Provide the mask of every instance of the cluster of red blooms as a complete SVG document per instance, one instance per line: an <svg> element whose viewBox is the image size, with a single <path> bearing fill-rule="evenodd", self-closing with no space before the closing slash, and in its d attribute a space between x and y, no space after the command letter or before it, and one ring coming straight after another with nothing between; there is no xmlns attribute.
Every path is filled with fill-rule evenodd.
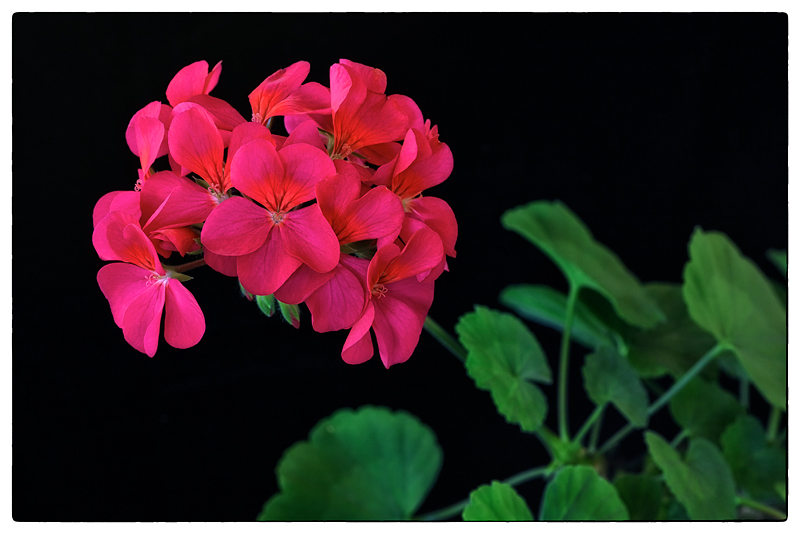
<svg viewBox="0 0 800 534"><path fill-rule="evenodd" d="M191 279L182 272L203 263L224 275L237 277L245 290L254 295L272 295L282 303L308 305L316 332L350 329L341 356L349 364L361 363L373 357L372 328L385 367L408 360L416 345L433 298L434 282L446 268L446 256L455 257L457 223L451 208L441 199L420 194L447 179L453 168L452 153L410 97L385 94L386 77L383 71L344 59L330 67L330 88L314 82L304 83L311 66L303 60L273 74L248 95L253 115L249 122L227 102L209 95L219 79L221 62L210 71L204 60L181 69L165 89L169 105L154 101L133 115L126 132L127 143L142 165L134 190L109 192L98 201L93 212L95 250L103 260L117 261L101 268L96 278L111 307L113 318L132 347L152 357L157 350L163 313L165 338L172 347L185 348L198 344L205 330L204 316L192 294L181 283ZM277 116L283 116L288 137L273 134L269 129ZM203 258L189 263L163 264L175 253ZM151 166L165 156L162 166L171 169L155 172Z"/></svg>

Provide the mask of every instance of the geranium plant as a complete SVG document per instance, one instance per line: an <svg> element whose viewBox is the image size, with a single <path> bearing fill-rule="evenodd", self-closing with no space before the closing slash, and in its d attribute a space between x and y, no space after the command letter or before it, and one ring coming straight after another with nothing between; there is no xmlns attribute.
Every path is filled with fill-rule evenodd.
<svg viewBox="0 0 800 534"><path fill-rule="evenodd" d="M530 281L507 287L498 298L513 314L478 304L455 324L456 338L429 316L436 282L456 256L457 222L447 202L427 193L453 173L453 153L410 96L386 94L387 78L381 70L344 59L330 67L329 86L307 81L310 65L302 60L271 75L248 95L252 116L247 120L229 103L211 95L222 70L201 60L181 69L166 87L167 104L155 100L133 115L125 135L132 153L139 158L138 174L131 171L127 189L107 193L95 205L93 245L106 264L96 276L116 324L131 347L153 358L161 335L172 347L189 348L199 344L206 328L203 313L186 286L189 271L204 266L239 281L241 292L269 317L279 309L289 324L299 327L299 305L307 306L315 332L349 331L343 347L330 347L348 364L363 364L377 352L386 369L411 358L424 328L461 361L477 387L488 392L501 417L542 440L551 460L507 479L464 490L466 499L440 511L415 515L438 476L443 454L432 430L408 413L370 406L338 411L312 429L308 439L289 448L276 466L280 492L267 499L259 520L434 520L460 516L466 520L631 520L785 518L786 502L786 307L785 284L768 279L723 233L694 230L681 283L642 283L562 202L536 201L507 210L501 224L536 246L556 264L569 282L567 295ZM614 465L608 455L625 437L639 434L648 452L636 468ZM560 354L547 355L521 318L562 330ZM570 354L575 344L582 348L584 393L568 391ZM525 502L513 487L538 477L548 481L541 503ZM668 409L681 431L665 437L648 427L651 416ZM579 427L569 420L568 401L580 396L597 407ZM601 444L598 437L607 411L618 411L628 422ZM558 428L547 428L547 387L556 387ZM750 395L760 395L772 408L765 421L751 413ZM786 274L786 251L769 251L770 259ZM277 132L281 116L286 136Z"/></svg>

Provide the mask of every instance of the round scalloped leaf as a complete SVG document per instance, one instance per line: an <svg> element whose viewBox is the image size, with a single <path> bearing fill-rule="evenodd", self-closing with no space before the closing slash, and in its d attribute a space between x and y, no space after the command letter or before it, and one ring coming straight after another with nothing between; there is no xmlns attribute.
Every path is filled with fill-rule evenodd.
<svg viewBox="0 0 800 534"><path fill-rule="evenodd" d="M786 312L768 280L751 260L743 256L727 236L718 232L705 232L698 229L693 233L689 246L690 259L684 270L683 293L691 318L714 336L718 342L733 349L757 388L771 404L786 409L787 367L787 335Z"/></svg>
<svg viewBox="0 0 800 534"><path fill-rule="evenodd" d="M309 440L296 443L286 450L276 469L280 492L267 501L257 520L295 521L301 520L408 520L420 505L436 480L442 461L442 453L433 431L407 412L394 412L382 407L364 406L357 411L343 409L320 421L310 432Z"/></svg>
<svg viewBox="0 0 800 534"><path fill-rule="evenodd" d="M696 377L687 384L671 399L669 407L675 421L686 430L691 437L700 437L705 438L715 443L719 443L719 437L726 428L744 414L744 409L735 397L715 383L706 381Z"/></svg>
<svg viewBox="0 0 800 534"><path fill-rule="evenodd" d="M598 406L605 403L610 402L636 427L645 427L649 418L647 412L649 401L647 393L636 372L627 360L617 353L616 349L606 346L601 346L593 353L587 356L582 370L586 392L593 402Z"/></svg>
<svg viewBox="0 0 800 534"><path fill-rule="evenodd" d="M561 202L536 201L507 211L502 216L502 223L505 228L517 232L537 246L557 264L570 282L571 287L585 287L593 289L604 295L611 303L621 318L633 325L649 329L665 319L658 307L646 293L638 280L608 248L596 241L582 221Z"/></svg>
<svg viewBox="0 0 800 534"><path fill-rule="evenodd" d="M541 390L530 381L550 383L552 379L550 368L539 344L534 336L520 320L512 315L476 305L475 311L462 316L455 328L461 343L467 350L466 369L478 388L490 391L493 400L498 410L509 422L519 424L524 431L533 432L539 428L547 413L547 401Z"/></svg>
<svg viewBox="0 0 800 534"><path fill-rule="evenodd" d="M727 428L721 436L722 449L725 458L730 466L737 483L749 493L754 499L766 499L780 496L776 490L776 485L785 484L787 472L786 451L767 443L764 430L758 420L751 416L746 416L741 418Z"/></svg>
<svg viewBox="0 0 800 534"><path fill-rule="evenodd" d="M664 439L654 432L645 432L645 438L650 454L663 473L665 481L676 498L685 508L691 520L730 520L736 518L736 506L735 485L732 473L720 451L708 440L701 438L691 439L685 461L680 456Z"/></svg>
<svg viewBox="0 0 800 534"><path fill-rule="evenodd" d="M501 303L510 308L523 318L563 331L565 321L567 302L567 296L560 292L547 286L524 284L507 286L501 293L499 299ZM615 342L615 333L599 319L580 301L576 301L570 338L588 348L592 349L605 344L614 346Z"/></svg>
<svg viewBox="0 0 800 534"><path fill-rule="evenodd" d="M546 487L541 507L540 516L540 521L614 521L629 520L629 515L627 509L614 486L602 477L591 467L579 465L562 468L551 482Z"/></svg>
<svg viewBox="0 0 800 534"><path fill-rule="evenodd" d="M642 474L622 474L616 477L614 484L630 515L630 519L634 521L654 521L659 520L664 490L663 484L660 477Z"/></svg>
<svg viewBox="0 0 800 534"><path fill-rule="evenodd" d="M483 485L471 492L469 497L470 501L462 513L462 519L466 521L534 521L532 513L524 500L510 485L496 481L492 481L491 485Z"/></svg>

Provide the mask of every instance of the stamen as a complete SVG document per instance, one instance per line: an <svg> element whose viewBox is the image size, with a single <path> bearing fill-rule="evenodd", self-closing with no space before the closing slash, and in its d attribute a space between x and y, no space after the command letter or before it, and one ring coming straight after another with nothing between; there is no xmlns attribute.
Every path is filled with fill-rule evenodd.
<svg viewBox="0 0 800 534"><path fill-rule="evenodd" d="M251 122L260 123L262 122L262 117L260 113L253 113L252 115Z"/></svg>
<svg viewBox="0 0 800 534"><path fill-rule="evenodd" d="M272 219L273 223L277 225L281 223L287 213L280 211L277 212L269 212Z"/></svg>
<svg viewBox="0 0 800 534"><path fill-rule="evenodd" d="M387 293L388 289L382 284L375 284L372 289L371 291L371 295L377 297L375 298L380 298L382 297Z"/></svg>

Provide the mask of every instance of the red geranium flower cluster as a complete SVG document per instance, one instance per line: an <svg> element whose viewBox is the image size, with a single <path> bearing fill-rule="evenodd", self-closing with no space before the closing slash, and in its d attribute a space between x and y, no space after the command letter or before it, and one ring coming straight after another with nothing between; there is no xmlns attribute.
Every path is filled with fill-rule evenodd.
<svg viewBox="0 0 800 534"><path fill-rule="evenodd" d="M385 367L406 361L415 349L433 298L434 282L446 268L446 256L455 257L457 223L447 202L421 193L447 179L453 168L452 153L410 97L385 94L387 76L380 70L344 59L330 68L330 88L306 80L311 65L303 60L273 74L248 95L253 115L249 122L227 102L209 95L220 77L221 62L210 71L204 60L180 70L165 90L169 105L153 101L134 115L126 131L127 144L141 162L134 190L109 192L95 205L93 243L101 259L116 261L101 268L97 281L110 304L114 319L131 346L152 357L156 352L165 308L164 337L173 347L184 348L197 344L205 331L204 317L193 295L183 286L189 269L204 264L225 275L238 277L245 291L255 295L272 295L285 304L307 304L316 332L351 329L341 354L346 363L361 363L373 357L372 329ZM283 116L288 137L271 133L275 117ZM174 255L203 257L189 263L163 263ZM153 171L158 159L170 170Z"/></svg>

